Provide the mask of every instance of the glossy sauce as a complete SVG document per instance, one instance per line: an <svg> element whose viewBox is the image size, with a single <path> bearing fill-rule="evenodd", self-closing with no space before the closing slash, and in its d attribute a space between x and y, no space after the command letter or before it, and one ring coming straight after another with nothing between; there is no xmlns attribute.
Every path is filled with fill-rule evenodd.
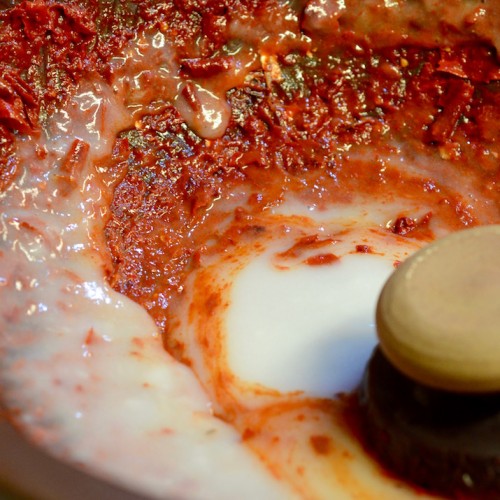
<svg viewBox="0 0 500 500"><path fill-rule="evenodd" d="M63 105L56 106L42 90L30 101L17 86L8 95L8 103L24 101L23 113L3 118L5 188L2 195L1 302L2 397L23 432L58 456L145 493L189 498L278 497L331 498L414 498L415 490L387 477L365 453L344 421L349 405L334 393L352 391L374 339L371 312L380 283L393 266L434 237L468 226L498 221L497 62L494 51L496 31L476 9L497 9L476 2L456 11L452 22L458 27L476 11L478 28L442 34L434 24L416 30L419 45L404 32L410 21L434 13L445 18L449 9L430 2L415 2L410 9L373 1L359 17L360 2L306 2L271 2L265 8L237 2L231 8L209 5L202 22L192 1L182 8L141 6L142 28L128 28L127 13L109 51L86 57L95 73L74 71L74 87L58 88ZM390 35L385 48L372 40L370 30L375 18ZM85 39L101 28L84 24L78 32ZM26 5L8 17L31 19ZM346 299L344 279L350 279L353 300ZM82 19L77 9L63 12L67 19ZM336 26L326 42L324 26ZM272 320L283 329L265 330ZM248 342L257 331L263 332L257 342ZM299 300L308 282L307 302ZM347 356L356 366L341 366ZM295 300L294 316L286 312ZM369 286L365 296L356 287Z"/></svg>

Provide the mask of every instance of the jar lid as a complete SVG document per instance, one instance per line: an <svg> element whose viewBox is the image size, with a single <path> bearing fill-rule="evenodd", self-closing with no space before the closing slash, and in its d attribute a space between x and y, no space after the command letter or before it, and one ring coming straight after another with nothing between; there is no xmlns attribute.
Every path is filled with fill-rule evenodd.
<svg viewBox="0 0 500 500"><path fill-rule="evenodd" d="M399 370L417 381L436 388L459 392L481 392L500 391L500 225L491 225L457 232L438 240L419 251L404 262L392 275L382 290L377 307L377 330L382 351Z"/></svg>

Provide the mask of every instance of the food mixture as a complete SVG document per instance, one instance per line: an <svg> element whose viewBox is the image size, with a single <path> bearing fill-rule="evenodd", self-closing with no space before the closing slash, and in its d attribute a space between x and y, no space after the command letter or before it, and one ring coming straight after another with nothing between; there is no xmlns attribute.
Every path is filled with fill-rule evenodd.
<svg viewBox="0 0 500 500"><path fill-rule="evenodd" d="M244 377L231 331L240 329L233 304L254 304L256 293L240 283L256 283L268 275L313 277L313 282L351 262L359 270L372 261L393 267L419 247L446 233L471 226L500 222L500 63L500 5L493 1L281 0L89 1L0 1L0 292L0 375L2 399L10 418L31 440L62 459L146 495L191 498L271 498L423 498L425 493L386 472L364 449L358 439L356 411L349 385L319 390ZM328 283L321 284L312 305L328 295ZM274 363L275 372L295 369ZM270 298L275 309L282 291Z"/></svg>

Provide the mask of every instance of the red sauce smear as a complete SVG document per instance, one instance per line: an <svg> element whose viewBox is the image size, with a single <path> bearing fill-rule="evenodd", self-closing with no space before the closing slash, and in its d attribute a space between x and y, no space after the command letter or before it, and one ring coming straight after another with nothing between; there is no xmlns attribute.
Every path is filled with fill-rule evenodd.
<svg viewBox="0 0 500 500"><path fill-rule="evenodd" d="M105 234L113 265L108 277L112 286L147 308L165 336L165 346L181 360L184 346L168 344L168 305L182 290L185 277L197 267L211 240L211 251L221 251L266 229L258 224L258 214L291 192L322 203L351 202L356 193L396 199L422 200L436 208L425 217L397 213L387 231L410 238L432 239L431 220L438 219L452 230L481 223L500 221L500 112L500 64L490 37L477 35L472 28L462 36L451 30L432 36L423 29L421 38L397 36L398 27L382 27L377 39L391 41L385 45L375 42L372 36L352 32L358 22L349 15L318 19L311 15L315 2L298 2L295 7L281 5L279 1L225 0L202 2L192 0L121 2L36 0L32 2L2 2L0 6L0 191L15 180L18 165L14 152L14 140L26 133L41 134L47 117L65 101L81 80L93 73L109 76L109 61L138 31L159 30L174 41L182 73L193 78L215 78L231 68L234 60L225 56L224 48L247 44L268 58L253 69L243 84L225 94L233 113L224 136L207 142L192 132L172 105L140 119L133 129L121 132L106 166L110 176L126 172L115 190ZM491 201L487 214L449 187L442 175L417 176L404 166L396 168L385 159L400 148L445 167L449 172L471 181L482 199ZM334 243L315 238L298 242L289 252L294 257L309 247L321 252L305 260L308 265L334 264L337 257L325 247ZM68 191L88 151L77 139L59 171L60 181ZM245 190L250 196L236 211L210 210L222 197ZM233 32L236 19L251 31L263 26L267 41L240 40ZM311 436L311 445L317 454L327 454L331 443L322 436ZM371 253L370 245L358 245L355 252ZM208 298L206 308L217 307L217 297ZM243 438L250 441L256 430L248 427ZM229 218L232 223L219 232L220 222ZM189 86L185 86L186 99L190 99ZM92 344L91 331L84 344ZM280 42L280 32L290 35ZM435 43L441 35L446 44ZM290 10L296 17L282 15Z"/></svg>

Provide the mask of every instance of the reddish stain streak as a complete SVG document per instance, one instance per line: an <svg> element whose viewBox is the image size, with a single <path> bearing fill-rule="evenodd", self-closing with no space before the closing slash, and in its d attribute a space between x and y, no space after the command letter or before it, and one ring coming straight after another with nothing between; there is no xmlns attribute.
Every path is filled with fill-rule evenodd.
<svg viewBox="0 0 500 500"><path fill-rule="evenodd" d="M252 429L246 428L243 433L242 436L242 440L245 441L251 439L255 436L255 432Z"/></svg>
<svg viewBox="0 0 500 500"><path fill-rule="evenodd" d="M305 251L309 249L314 249L323 247L327 245L335 243L335 240L331 238L320 239L317 234L312 234L299 239L294 245L287 250L278 254L278 257L285 258L294 258L298 257Z"/></svg>
<svg viewBox="0 0 500 500"><path fill-rule="evenodd" d="M290 270L290 267L288 266L279 265L275 264L274 267L278 270L282 271L286 271Z"/></svg>
<svg viewBox="0 0 500 500"><path fill-rule="evenodd" d="M306 264L312 266L326 265L331 264L338 261L339 257L333 254L329 253L319 254L308 258L303 262Z"/></svg>
<svg viewBox="0 0 500 500"><path fill-rule="evenodd" d="M25 221L23 221L19 224L21 228L22 228L32 232L38 232L36 228L32 225Z"/></svg>
<svg viewBox="0 0 500 500"><path fill-rule="evenodd" d="M205 308L207 316L212 316L217 307L221 306L221 298L219 294L214 292L210 294L207 298L205 302Z"/></svg>
<svg viewBox="0 0 500 500"><path fill-rule="evenodd" d="M138 337L134 337L132 340L132 343L137 347L142 349L142 347L143 349L145 344L144 340Z"/></svg>
<svg viewBox="0 0 500 500"><path fill-rule="evenodd" d="M95 336L95 332L93 328L90 328L88 331L84 341L84 345L88 346L95 342L96 338Z"/></svg>
<svg viewBox="0 0 500 500"><path fill-rule="evenodd" d="M315 452L320 455L325 455L329 454L331 447L331 441L329 437L321 435L314 435L310 437L310 443Z"/></svg>

